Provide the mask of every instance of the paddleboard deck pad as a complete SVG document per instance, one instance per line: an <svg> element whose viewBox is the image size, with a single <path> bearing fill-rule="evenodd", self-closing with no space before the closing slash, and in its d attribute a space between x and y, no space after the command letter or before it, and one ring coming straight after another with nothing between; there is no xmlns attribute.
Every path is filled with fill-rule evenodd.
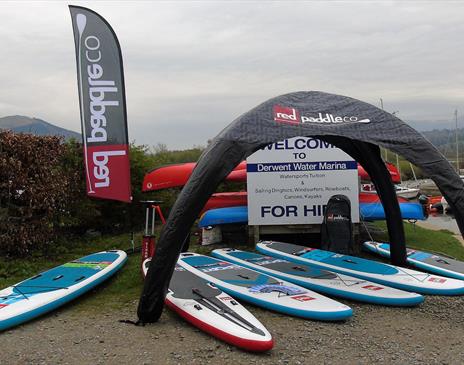
<svg viewBox="0 0 464 365"><path fill-rule="evenodd" d="M182 253L177 263L187 270L201 277L235 298L246 301L261 307L290 315L306 318L329 321L344 320L352 316L351 308L324 296L291 283L271 277L265 274L225 261L194 253Z"/></svg>
<svg viewBox="0 0 464 365"><path fill-rule="evenodd" d="M215 257L235 263L293 283L318 292L354 300L383 305L404 306L414 306L422 303L424 299L421 295L393 288L354 277L332 272L312 266L293 263L287 260L234 249L227 248L213 250L212 253Z"/></svg>
<svg viewBox="0 0 464 365"><path fill-rule="evenodd" d="M127 259L127 255L124 251L114 250L96 253L65 264L49 270L0 291L0 331L20 324L53 310L83 294L110 277L120 269Z"/></svg>
<svg viewBox="0 0 464 365"><path fill-rule="evenodd" d="M264 241L257 243L256 248L259 252L272 256L286 259L293 262L315 266L319 268L344 274L405 290L423 294L440 295L460 295L464 294L464 281L434 275L370 260L292 244L272 241Z"/></svg>
<svg viewBox="0 0 464 365"><path fill-rule="evenodd" d="M420 269L436 274L445 276L457 279L464 280L464 262L438 255L413 249L407 248L407 260L409 264ZM387 243L382 243L371 241L367 241L362 245L369 251L375 253L387 258L390 258L390 245Z"/></svg>
<svg viewBox="0 0 464 365"><path fill-rule="evenodd" d="M211 335L230 344L249 351L260 352L270 350L273 346L273 340L271 335L265 327L244 307L230 296L179 265L176 264L165 301L168 307L194 326ZM143 274L147 273L151 259L151 257L143 262Z"/></svg>

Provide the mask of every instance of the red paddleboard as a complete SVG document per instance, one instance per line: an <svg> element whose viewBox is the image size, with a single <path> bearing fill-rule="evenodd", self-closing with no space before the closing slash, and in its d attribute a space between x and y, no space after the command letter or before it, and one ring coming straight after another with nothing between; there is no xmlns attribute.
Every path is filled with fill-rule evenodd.
<svg viewBox="0 0 464 365"><path fill-rule="evenodd" d="M168 307L194 326L211 335L221 340L248 351L261 352L270 350L273 346L273 340L271 335L265 327L243 306L230 296L211 284L180 266L176 265L169 287L165 302ZM143 263L143 271L146 276L151 259L149 258Z"/></svg>

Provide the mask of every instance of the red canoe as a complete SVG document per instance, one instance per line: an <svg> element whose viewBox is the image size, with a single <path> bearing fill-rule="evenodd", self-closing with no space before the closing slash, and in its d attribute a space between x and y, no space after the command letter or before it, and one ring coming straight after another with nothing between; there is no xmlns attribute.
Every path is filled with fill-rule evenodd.
<svg viewBox="0 0 464 365"><path fill-rule="evenodd" d="M247 175L246 169L242 169L238 170L235 170L230 173L226 178L226 181L235 182L246 182L246 178L247 180L246 173Z"/></svg>
<svg viewBox="0 0 464 365"><path fill-rule="evenodd" d="M186 163L168 165L157 168L147 173L144 178L142 189L143 192L159 190L175 187L179 187L185 185L197 164L194 162L190 162ZM225 180L239 182L246 181L246 161L242 161L231 173Z"/></svg>
<svg viewBox="0 0 464 365"><path fill-rule="evenodd" d="M204 207L201 213L212 209L229 207L238 206L247 206L247 192L233 192L217 193L213 194Z"/></svg>
<svg viewBox="0 0 464 365"><path fill-rule="evenodd" d="M142 189L143 192L152 191L175 187L183 186L188 180L197 163L191 161L190 163L174 164L160 167L153 170L146 174L144 178ZM243 161L226 177L226 181L237 182L246 182L246 161ZM395 166L390 163L385 163L390 173L393 183L400 183L400 176ZM366 171L358 163L358 173L362 181L363 180L370 180L370 178Z"/></svg>

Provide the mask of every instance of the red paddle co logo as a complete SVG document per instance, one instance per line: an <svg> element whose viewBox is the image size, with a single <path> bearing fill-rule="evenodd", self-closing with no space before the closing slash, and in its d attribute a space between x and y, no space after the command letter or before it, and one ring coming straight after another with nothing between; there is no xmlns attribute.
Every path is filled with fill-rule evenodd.
<svg viewBox="0 0 464 365"><path fill-rule="evenodd" d="M316 124L328 124L332 125L339 124L362 123L370 123L370 119L363 118L363 119L356 116L335 116L329 113L318 113L317 116L306 116L302 115L299 111L294 108L287 107L276 105L273 108L274 121L281 123L290 124L294 125L311 123Z"/></svg>

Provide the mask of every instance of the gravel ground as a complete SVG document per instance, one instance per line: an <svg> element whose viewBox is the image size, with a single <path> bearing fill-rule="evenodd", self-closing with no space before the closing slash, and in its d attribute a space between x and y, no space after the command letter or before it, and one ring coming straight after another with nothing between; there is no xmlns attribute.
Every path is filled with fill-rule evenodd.
<svg viewBox="0 0 464 365"><path fill-rule="evenodd" d="M417 308L394 308L347 302L356 312L351 320L341 323L327 323L298 319L247 306L266 326L274 336L275 348L266 354L256 354L244 352L210 337L184 322L174 314L166 309L158 323L140 327L118 322L122 319L135 319L136 301L126 308L105 312L104 308L94 311L73 310L73 304L61 310L0 334L1 364L193 364L369 364L376 363L399 364L464 364L464 297L436 297L428 296L425 303Z"/></svg>

